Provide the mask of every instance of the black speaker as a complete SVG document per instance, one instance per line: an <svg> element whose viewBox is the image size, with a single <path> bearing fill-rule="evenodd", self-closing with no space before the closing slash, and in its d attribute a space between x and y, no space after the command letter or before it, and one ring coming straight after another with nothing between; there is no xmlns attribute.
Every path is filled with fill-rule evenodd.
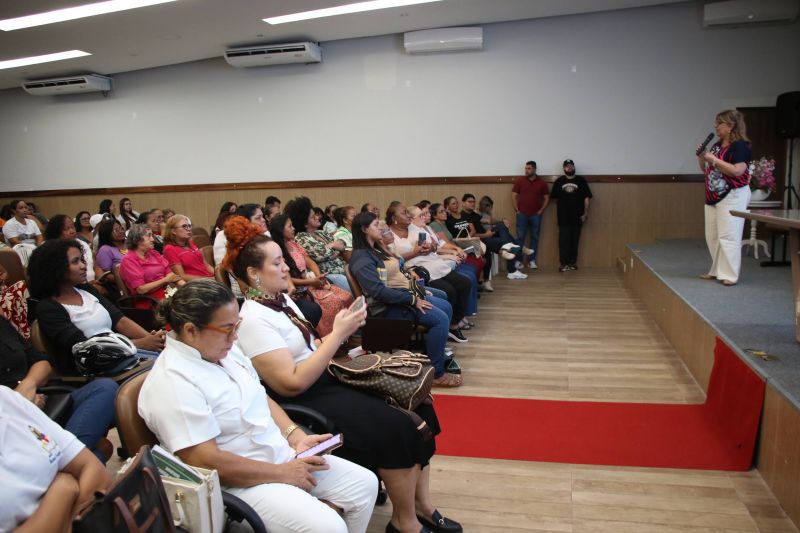
<svg viewBox="0 0 800 533"><path fill-rule="evenodd" d="M794 91L781 94L777 97L776 108L776 126L777 134L786 138L793 138L800 137L800 91Z"/></svg>

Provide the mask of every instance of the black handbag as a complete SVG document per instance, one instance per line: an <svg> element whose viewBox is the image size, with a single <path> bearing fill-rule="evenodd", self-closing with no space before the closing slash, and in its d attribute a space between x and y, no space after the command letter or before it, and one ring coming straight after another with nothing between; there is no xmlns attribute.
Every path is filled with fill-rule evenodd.
<svg viewBox="0 0 800 533"><path fill-rule="evenodd" d="M72 411L73 401L71 392L49 392L44 388L37 391L46 395L45 405L42 410L49 418L58 424L63 427L67 422Z"/></svg>
<svg viewBox="0 0 800 533"><path fill-rule="evenodd" d="M168 500L156 465L150 452L150 446L143 446L125 472L116 479L106 493L96 492L94 501L80 512L72 522L73 533L93 533L100 532L129 533L172 533L176 531L173 521Z"/></svg>

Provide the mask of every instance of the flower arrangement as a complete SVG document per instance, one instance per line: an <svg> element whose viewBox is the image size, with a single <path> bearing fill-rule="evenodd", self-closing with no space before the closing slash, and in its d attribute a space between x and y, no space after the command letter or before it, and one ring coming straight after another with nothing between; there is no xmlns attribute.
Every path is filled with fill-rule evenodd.
<svg viewBox="0 0 800 533"><path fill-rule="evenodd" d="M776 186L776 180L774 175L775 163L774 159L769 159L762 157L751 162L750 169L751 180L750 181L750 187L754 189L761 189L769 191L774 191Z"/></svg>

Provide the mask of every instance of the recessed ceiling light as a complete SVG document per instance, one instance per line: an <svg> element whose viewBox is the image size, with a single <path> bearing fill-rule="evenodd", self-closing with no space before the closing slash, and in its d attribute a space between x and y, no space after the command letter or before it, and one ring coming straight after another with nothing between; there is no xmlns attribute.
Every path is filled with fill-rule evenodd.
<svg viewBox="0 0 800 533"><path fill-rule="evenodd" d="M92 54L79 50L70 50L72 51L67 51L43 55L2 61L0 61L0 69L16 68L17 67L69 59L91 55Z"/></svg>
<svg viewBox="0 0 800 533"><path fill-rule="evenodd" d="M9 31L60 22L104 14L171 2L177 0L108 0L108 1L55 10L47 12L4 20L0 21L0 30Z"/></svg>
<svg viewBox="0 0 800 533"><path fill-rule="evenodd" d="M315 10L263 19L266 22L273 25L311 19L383 9L411 5L440 1L441 0L371 0L373 1L360 2L334 7Z"/></svg>

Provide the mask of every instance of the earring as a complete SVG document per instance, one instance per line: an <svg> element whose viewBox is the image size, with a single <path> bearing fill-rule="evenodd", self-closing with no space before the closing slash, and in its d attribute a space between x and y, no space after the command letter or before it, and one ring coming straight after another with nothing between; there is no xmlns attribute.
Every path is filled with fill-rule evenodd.
<svg viewBox="0 0 800 533"><path fill-rule="evenodd" d="M261 282L260 277L257 276L255 280L256 287L260 289L261 287Z"/></svg>

